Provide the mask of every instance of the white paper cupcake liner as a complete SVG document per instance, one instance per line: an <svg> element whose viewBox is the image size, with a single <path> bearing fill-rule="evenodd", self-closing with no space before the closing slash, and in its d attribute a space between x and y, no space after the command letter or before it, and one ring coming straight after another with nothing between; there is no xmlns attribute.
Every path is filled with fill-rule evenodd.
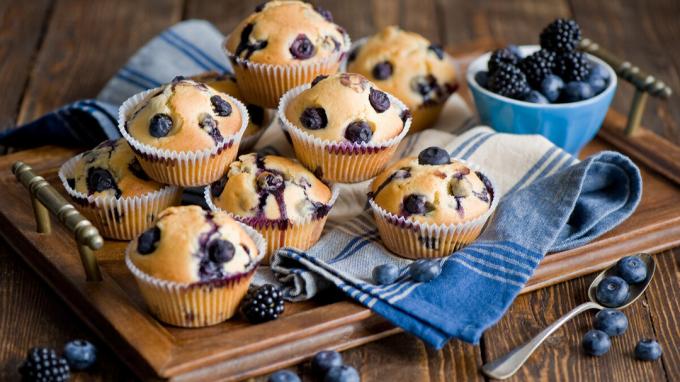
<svg viewBox="0 0 680 382"><path fill-rule="evenodd" d="M472 170L481 172L488 180L491 185L490 193L493 197L489 209L483 214L470 220L455 224L433 224L417 222L407 217L399 216L387 211L378 205L373 198L368 197L379 233L384 245L391 251L400 256L412 259L431 258L447 256L472 242L480 235L496 208L501 197L493 180L489 177L475 165L464 160L452 158L452 159L463 163Z"/></svg>
<svg viewBox="0 0 680 382"><path fill-rule="evenodd" d="M181 198L182 189L175 186L165 186L157 191L138 196L129 197L101 196L87 195L73 189L68 183L67 179L72 178L76 164L81 158L83 154L79 154L63 164L59 170L58 175L66 192L77 205L79 211L88 218L104 237L119 240L131 240L152 225L159 213L166 208L178 204Z"/></svg>
<svg viewBox="0 0 680 382"><path fill-rule="evenodd" d="M329 212L321 218L316 219L311 215L307 216L304 220L296 222L292 222L282 227L278 220L266 220L261 224L255 224L247 217L243 217L236 215L217 207L213 201L210 186L206 186L204 190L204 199L210 210L215 211L221 211L225 212L238 221L251 227L259 232L264 237L267 242L267 254L263 260L263 264L269 264L273 253L280 248L285 247L290 247L302 250L306 250L310 248L318 241L323 231ZM332 196L328 203L329 209L333 207L339 195L340 187L336 185L331 185Z"/></svg>
<svg viewBox="0 0 680 382"><path fill-rule="evenodd" d="M226 279L192 283L180 283L156 278L145 273L134 265L129 255L135 243L130 243L127 248L125 261L128 268L135 277L137 284L148 307L152 314L162 321L169 324L182 327L202 327L218 324L234 316L238 309L239 304L247 292L252 278L266 251L266 243L263 237L256 231L245 224L239 223L255 243L258 251L258 256L247 269L240 273L229 275Z"/></svg>
<svg viewBox="0 0 680 382"><path fill-rule="evenodd" d="M330 75L337 72L351 45L349 35L345 33L344 38L347 49L336 52L318 61L297 63L285 65L275 65L252 62L235 55L226 48L229 35L225 39L222 45L225 53L231 64L237 79L237 84L247 102L259 105L271 109L277 107L280 97L287 91L302 84L309 83L319 75Z"/></svg>
<svg viewBox="0 0 680 382"><path fill-rule="evenodd" d="M282 122L281 127L290 135L296 156L303 165L316 173L320 172L320 177L331 182L352 183L364 181L375 176L386 167L400 143L408 132L412 121L411 116L407 119L400 133L391 139L379 142L357 143L323 140L297 127L288 120L285 113L289 102L312 85L306 84L295 88L286 93L281 99L278 110L278 117ZM391 103L403 110L407 109L403 103L391 95L387 93Z"/></svg>
<svg viewBox="0 0 680 382"><path fill-rule="evenodd" d="M242 118L241 127L235 135L225 136L223 141L215 147L199 151L178 151L156 148L138 141L128 133L125 124L128 116L144 101L162 88L156 88L139 93L126 100L119 109L118 126L120 132L123 137L130 145L145 172L153 179L161 183L187 187L195 187L209 184L222 176L231 162L236 158L240 142L244 132L248 125L249 115L245 106L237 99L227 95L228 100L238 108Z"/></svg>

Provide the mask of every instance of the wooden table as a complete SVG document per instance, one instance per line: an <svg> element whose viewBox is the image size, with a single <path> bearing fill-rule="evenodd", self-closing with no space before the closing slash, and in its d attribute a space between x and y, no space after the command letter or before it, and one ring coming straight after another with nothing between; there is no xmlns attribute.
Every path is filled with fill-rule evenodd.
<svg viewBox="0 0 680 382"><path fill-rule="evenodd" d="M204 17L228 33L259 1L216 0L1 0L0 5L0 90L0 130L27 122L67 102L94 96L135 50L165 28L183 19ZM341 1L319 1L354 38L369 34L386 25L398 24L445 45L456 46L478 38L519 43L535 43L542 27L556 17L575 17L588 37L648 70L680 92L680 44L676 43L680 30L680 3L674 0L638 2L619 0L476 1L477 5L464 0L345 0ZM580 338L591 325L592 313L581 315L551 337L516 376L515 380L564 380L671 381L680 379L680 250L675 249L656 256L660 269L644 299L626 311L631 324L626 335L614 339L612 350L602 358L586 357L580 350ZM363 381L484 380L477 368L523 342L585 298L591 275L519 297L499 324L486 333L479 347L453 341L439 352L403 333L344 353L345 360L360 371ZM39 345L59 347L72 338L97 339L61 301L3 242L0 246L0 380L17 380L16 369L28 348ZM650 100L643 124L680 145L680 106L675 95L669 102ZM100 343L100 362L92 372L76 374L74 380L128 380L134 378L115 354ZM643 337L657 337L665 350L662 361L649 363L634 361L632 353L636 341ZM613 107L626 111L633 89L627 84L620 87ZM309 366L303 365L296 370L310 380Z"/></svg>

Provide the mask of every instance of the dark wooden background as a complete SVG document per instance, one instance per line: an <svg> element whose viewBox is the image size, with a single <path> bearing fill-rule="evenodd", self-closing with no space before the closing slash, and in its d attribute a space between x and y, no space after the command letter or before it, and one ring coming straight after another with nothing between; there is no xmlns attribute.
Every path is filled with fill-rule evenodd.
<svg viewBox="0 0 680 382"><path fill-rule="evenodd" d="M201 18L210 20L226 33L260 1L225 0L0 0L0 130L31 120L67 102L94 96L132 53L159 32L182 19ZM520 44L535 43L542 27L556 17L573 17L581 24L584 34L619 55L643 67L680 92L680 0L629 1L621 0L454 1L438 0L345 0L316 2L333 12L336 21L355 38L367 35L388 24L398 24L448 46L459 46L479 38ZM580 350L580 338L591 325L592 313L583 314L552 336L515 377L516 381L530 380L571 381L680 381L680 251L676 249L657 256L659 271L645 298L626 311L631 325L624 337L614 339L611 352L602 358L586 357ZM491 360L530 338L545 326L587 298L586 291L592 276L577 279L519 297L498 325L486 333L479 347L454 341L438 352L405 333L343 353L346 360L360 371L363 381L484 380L477 368L485 361ZM97 343L97 339L40 279L0 239L0 380L17 380L16 368L29 347L39 345L60 347L70 339L84 337ZM650 100L643 122L647 127L680 145L680 106L677 95L666 101ZM114 354L100 343L100 361L93 372L76 374L75 380L129 380L134 378L120 361L126 354ZM648 363L635 361L631 352L640 337L658 337L665 351L661 362ZM625 112L633 91L629 85L621 84L613 107ZM297 370L309 380L309 367L300 365Z"/></svg>

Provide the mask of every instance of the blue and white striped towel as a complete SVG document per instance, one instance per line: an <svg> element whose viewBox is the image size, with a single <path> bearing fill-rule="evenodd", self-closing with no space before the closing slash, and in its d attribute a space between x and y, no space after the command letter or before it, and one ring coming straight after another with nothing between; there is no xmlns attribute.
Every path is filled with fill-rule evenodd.
<svg viewBox="0 0 680 382"><path fill-rule="evenodd" d="M357 301L437 348L453 337L477 344L483 331L500 319L546 253L573 248L586 243L619 224L635 210L641 195L641 178L638 170L629 159L617 153L605 152L580 162L540 136L520 136L496 133L488 127L474 127L474 119L462 99L455 95L448 102L436 128L406 137L395 156L416 155L421 149L433 145L447 148L453 156L469 160L483 167L496 181L501 200L495 216L478 241L440 261L444 270L436 280L423 284L402 278L392 285L378 287L370 282L373 266L390 262L405 268L411 261L394 256L382 246L373 220L366 208L366 194L369 182L342 186L340 196L331 212L327 228L320 242L307 252L283 248L276 254L272 267L274 274L265 269L258 273L258 280L271 280L274 275L283 285L289 300L311 299L320 289L334 285ZM24 147L51 144L93 146L103 139L118 137L115 118L117 106L134 93L162 84L177 75L192 75L211 70L229 71L229 65L219 49L223 36L207 21L193 20L175 25L145 45L108 84L95 100L80 101L62 108L20 128L0 134L0 145ZM255 146L261 152L294 156L279 127L271 126Z"/></svg>

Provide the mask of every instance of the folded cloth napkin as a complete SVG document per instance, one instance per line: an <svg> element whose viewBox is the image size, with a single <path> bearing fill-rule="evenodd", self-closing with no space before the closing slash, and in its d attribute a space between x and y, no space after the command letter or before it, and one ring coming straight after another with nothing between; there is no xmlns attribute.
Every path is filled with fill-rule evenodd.
<svg viewBox="0 0 680 382"><path fill-rule="evenodd" d="M629 159L618 153L604 152L580 162L542 137L499 134L487 127L476 127L470 111L460 97L454 95L447 103L438 124L432 129L409 136L402 142L395 157L414 155L431 144L447 148L452 155L478 164L496 181L496 195L503 195L494 218L480 238L473 244L440 261L444 272L436 279L426 284L414 283L403 276L389 287L371 284L371 271L374 266L392 262L403 269L411 262L393 255L382 246L374 222L365 204L369 181L341 187L340 196L331 212L325 233L319 243L306 252L283 248L274 257L271 271L265 268L258 272L256 280L281 282L286 296L292 300L309 299L325 287L335 285L352 298L438 348L453 336L476 344L484 330L500 319L545 254L582 245L616 226L633 212L640 199L641 183L639 171ZM80 101L62 108L24 126L0 134L0 145L25 147L50 144L93 146L104 139L119 137L116 125L116 107L133 94L169 81L176 75L192 75L207 71L230 72L229 64L221 52L222 35L209 22L190 20L173 26L151 41L135 54L94 100ZM257 143L256 150L266 153L294 156L279 127L271 126Z"/></svg>

